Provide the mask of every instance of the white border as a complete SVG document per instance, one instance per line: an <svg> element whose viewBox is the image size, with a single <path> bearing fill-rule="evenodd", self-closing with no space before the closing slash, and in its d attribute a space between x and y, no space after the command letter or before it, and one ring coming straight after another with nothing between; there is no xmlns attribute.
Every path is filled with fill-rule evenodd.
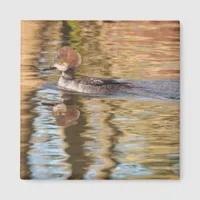
<svg viewBox="0 0 200 200"><path fill-rule="evenodd" d="M1 28L0 36L1 62L1 90L2 94L1 99L1 130L1 143L0 148L1 156L0 175L1 190L0 195L1 199L11 199L15 198L24 199L79 199L147 199L177 199L186 198L199 199L198 183L199 171L199 143L200 139L199 122L200 101L199 88L200 83L199 72L200 68L199 63L199 59L200 55L199 51L200 39L199 22L200 16L198 1L193 0L189 1L182 1L168 0L164 1L156 0L146 1L142 0L138 1L116 1L96 1L92 0L72 1L49 1L45 0L24 1L8 1L1 2L0 22ZM20 95L19 91L20 79L20 20L28 19L52 19L56 20L65 19L108 19L153 20L181 20L181 181L94 181L90 182L84 181L23 181L19 179L19 174L20 115L19 111L20 99Z"/></svg>

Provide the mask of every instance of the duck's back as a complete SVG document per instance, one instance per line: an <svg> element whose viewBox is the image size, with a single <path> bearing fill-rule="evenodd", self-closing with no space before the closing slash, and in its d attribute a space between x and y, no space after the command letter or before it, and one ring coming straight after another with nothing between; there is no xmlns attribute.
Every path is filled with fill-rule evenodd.
<svg viewBox="0 0 200 200"><path fill-rule="evenodd" d="M179 84L179 80L175 81L167 81L157 80L153 81L149 80L144 81L138 80L125 81L121 80L106 79L90 77L83 77L78 79L68 80L64 79L61 77L58 84L62 89L74 91L83 93L96 94L103 94L124 93L133 94L141 96L147 96L159 98L178 99L180 98Z"/></svg>
<svg viewBox="0 0 200 200"><path fill-rule="evenodd" d="M64 89L71 90L79 92L88 93L94 94L94 93L98 94L111 93L115 93L121 90L129 87L129 84L125 83L121 83L115 80L109 79L103 79L92 77L82 77L82 78L70 80L63 80L62 77L59 81L59 86L63 88Z"/></svg>

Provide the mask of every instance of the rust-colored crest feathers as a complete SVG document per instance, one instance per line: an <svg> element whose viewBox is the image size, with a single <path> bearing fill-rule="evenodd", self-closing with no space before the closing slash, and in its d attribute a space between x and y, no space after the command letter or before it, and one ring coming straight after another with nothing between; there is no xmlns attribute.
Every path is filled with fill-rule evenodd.
<svg viewBox="0 0 200 200"><path fill-rule="evenodd" d="M68 46L64 46L60 48L59 47L58 52L55 58L56 63L58 61L64 62L68 64L72 67L76 67L80 65L82 60L81 61L81 57L79 53L77 52L72 48Z"/></svg>

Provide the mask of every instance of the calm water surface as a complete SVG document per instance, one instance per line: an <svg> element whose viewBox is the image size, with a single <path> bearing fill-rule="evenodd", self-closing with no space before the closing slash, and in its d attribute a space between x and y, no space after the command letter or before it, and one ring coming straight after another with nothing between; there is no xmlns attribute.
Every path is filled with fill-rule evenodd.
<svg viewBox="0 0 200 200"><path fill-rule="evenodd" d="M69 93L57 89L56 83L60 75L59 71L41 71L50 66L58 48L63 45L70 45L81 53L83 62L77 73L77 77L84 76L94 76L98 77L145 80L179 80L179 22L137 22L67 21L23 21L21 25L22 32L21 43L21 178L26 179L178 179L180 166L179 159L179 101L152 99L146 97L128 96L121 95L117 96L94 96Z"/></svg>

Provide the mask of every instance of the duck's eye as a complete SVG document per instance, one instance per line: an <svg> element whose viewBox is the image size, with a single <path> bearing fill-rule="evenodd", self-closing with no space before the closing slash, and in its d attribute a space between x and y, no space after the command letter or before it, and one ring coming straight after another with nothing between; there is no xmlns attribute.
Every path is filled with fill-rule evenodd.
<svg viewBox="0 0 200 200"><path fill-rule="evenodd" d="M58 61L57 63L61 65L62 63L62 61Z"/></svg>

